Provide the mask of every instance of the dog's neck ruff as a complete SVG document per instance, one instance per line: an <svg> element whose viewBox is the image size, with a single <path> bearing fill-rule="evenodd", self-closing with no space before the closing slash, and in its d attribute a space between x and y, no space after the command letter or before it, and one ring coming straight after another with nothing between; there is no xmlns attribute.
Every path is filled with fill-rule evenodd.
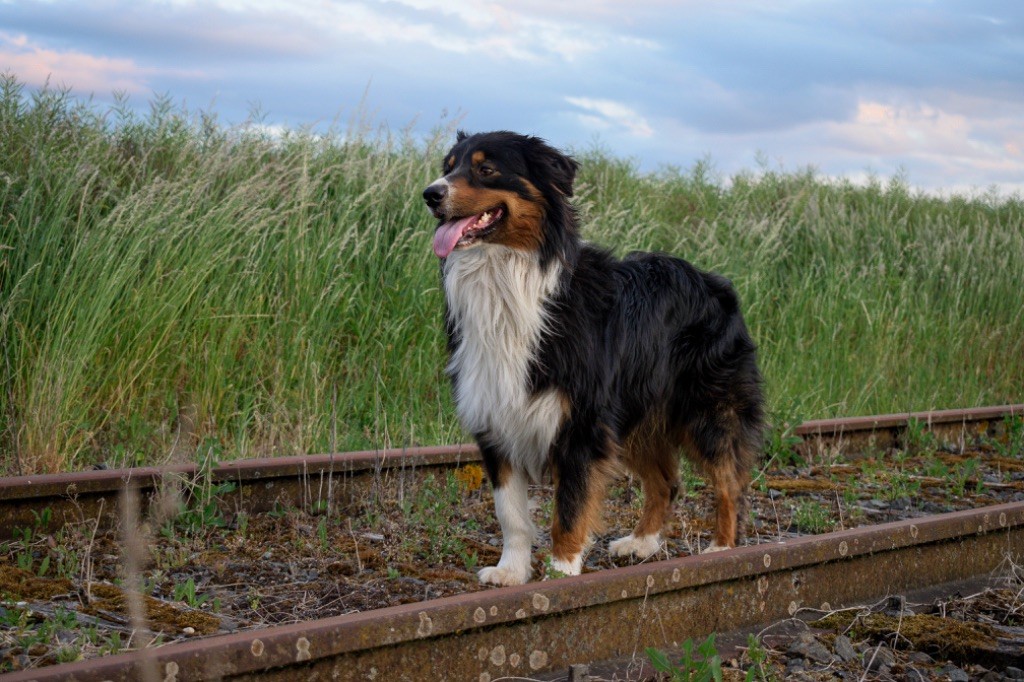
<svg viewBox="0 0 1024 682"><path fill-rule="evenodd" d="M563 417L563 408L556 392L530 393L528 373L547 323L549 301L558 289L562 267L555 263L542 270L537 253L488 244L452 252L443 266L443 281L451 320L458 339L447 369L454 378L455 401L460 419L467 429L501 450L511 463L539 478Z"/></svg>

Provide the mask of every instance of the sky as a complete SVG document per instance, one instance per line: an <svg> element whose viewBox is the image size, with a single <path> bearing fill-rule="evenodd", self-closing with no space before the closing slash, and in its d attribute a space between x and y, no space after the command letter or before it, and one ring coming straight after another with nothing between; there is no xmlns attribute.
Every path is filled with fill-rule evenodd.
<svg viewBox="0 0 1024 682"><path fill-rule="evenodd" d="M506 129L537 135L568 151L599 147L651 171L708 161L723 179L742 171L815 169L822 175L859 181L901 175L914 187L937 192L1024 194L1024 3L1019 0L515 0L281 0L0 0L0 68L32 88L48 82L105 106L121 92L141 111L159 94L189 108L213 111L223 124L242 123L255 114L267 127L343 127L354 118L396 131L410 129L418 136L455 123L469 132Z"/></svg>

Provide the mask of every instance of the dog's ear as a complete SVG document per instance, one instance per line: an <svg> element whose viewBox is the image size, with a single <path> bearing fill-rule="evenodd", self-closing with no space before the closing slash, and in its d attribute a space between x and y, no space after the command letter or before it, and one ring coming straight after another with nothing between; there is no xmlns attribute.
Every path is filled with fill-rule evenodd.
<svg viewBox="0 0 1024 682"><path fill-rule="evenodd" d="M464 131L460 129L457 132L456 140L456 144L468 138L470 136Z"/></svg>
<svg viewBox="0 0 1024 682"><path fill-rule="evenodd" d="M560 192L568 197L573 196L573 188L575 176L580 164L573 158L563 154L556 152L557 159L553 166L557 171L552 180L553 186Z"/></svg>
<svg viewBox="0 0 1024 682"><path fill-rule="evenodd" d="M530 138L531 142L528 158L528 163L531 169L531 175L536 178L541 179L562 195L570 198L573 194L573 184L579 165L574 159L560 152L549 145L541 138Z"/></svg>

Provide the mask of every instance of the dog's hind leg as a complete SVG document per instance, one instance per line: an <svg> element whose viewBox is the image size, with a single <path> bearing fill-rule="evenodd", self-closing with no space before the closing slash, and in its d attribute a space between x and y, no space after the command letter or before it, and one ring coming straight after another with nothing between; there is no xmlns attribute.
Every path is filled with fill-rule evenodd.
<svg viewBox="0 0 1024 682"><path fill-rule="evenodd" d="M715 496L714 535L707 552L719 551L734 547L742 536L747 514L747 496L749 492L750 470L757 457L758 450L757 445L760 431L756 421L744 422L732 408L706 414L693 422L689 431L689 440L692 445L687 451L700 469L709 479Z"/></svg>
<svg viewBox="0 0 1024 682"><path fill-rule="evenodd" d="M755 452L737 443L729 443L729 450L720 456L717 461L706 467L715 495L715 534L712 542L706 551L710 552L724 550L735 546L745 534L745 528L749 506L750 467L756 456Z"/></svg>
<svg viewBox="0 0 1024 682"><path fill-rule="evenodd" d="M715 534L711 544L706 551L711 552L724 550L735 546L737 541L738 515L739 508L742 504L743 487L731 462L725 461L711 467L709 472L715 496Z"/></svg>
<svg viewBox="0 0 1024 682"><path fill-rule="evenodd" d="M678 462L676 449L660 430L648 430L645 424L639 434L629 439L624 449L623 459L627 466L641 479L644 495L644 506L638 523L630 535L609 542L609 552L616 557L634 555L644 560L656 553L661 546L660 533L671 510L671 506L678 492Z"/></svg>
<svg viewBox="0 0 1024 682"><path fill-rule="evenodd" d="M497 566L484 568L477 572L481 583L507 586L523 584L529 580L531 573L531 555L535 531L528 507L528 480L525 472L506 463L495 466L496 475L492 477L496 515L502 530L503 542L502 554Z"/></svg>

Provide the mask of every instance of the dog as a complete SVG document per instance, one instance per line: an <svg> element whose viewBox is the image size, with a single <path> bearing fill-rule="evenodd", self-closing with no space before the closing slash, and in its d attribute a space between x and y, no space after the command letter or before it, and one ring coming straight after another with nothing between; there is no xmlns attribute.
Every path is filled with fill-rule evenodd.
<svg viewBox="0 0 1024 682"><path fill-rule="evenodd" d="M478 571L481 583L512 586L529 581L535 530L528 507L528 484L549 471L555 483L550 568L564 575L580 575L584 556L599 528L601 504L611 479L625 467L640 479L645 497L641 517L631 533L608 544L611 555L647 558L659 551L662 531L678 489L678 451L682 449L711 482L715 496L715 532L709 551L734 547L742 533L751 470L763 448L763 397L755 347L741 315L737 294L728 280L666 254L637 252L620 259L580 238L577 212L570 200L578 163L540 138L502 131L469 135L459 130L454 147L444 156L441 176L422 192L426 205L438 221L432 247L441 264L449 358L447 367L459 420L476 439L491 486L504 544L498 564Z"/></svg>

